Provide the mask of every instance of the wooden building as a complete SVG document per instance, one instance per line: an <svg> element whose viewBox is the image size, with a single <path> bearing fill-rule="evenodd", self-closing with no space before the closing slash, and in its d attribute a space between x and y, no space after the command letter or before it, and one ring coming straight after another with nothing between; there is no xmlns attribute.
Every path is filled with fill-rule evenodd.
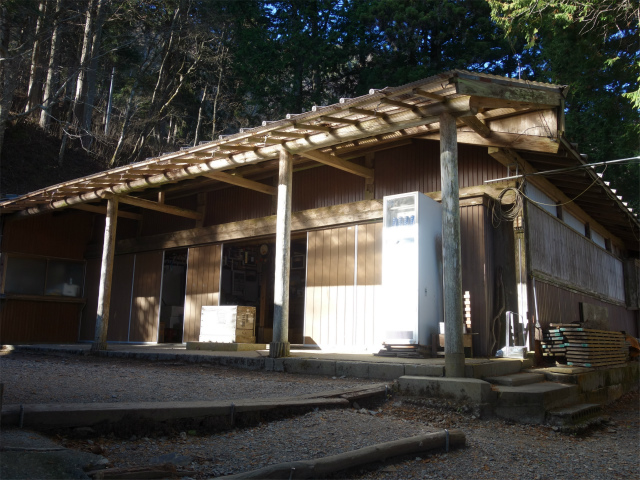
<svg viewBox="0 0 640 480"><path fill-rule="evenodd" d="M378 349L389 301L381 287L382 199L387 195L419 190L439 202L442 198L441 147L442 122L450 121L457 146L462 291L469 292L474 354L489 355L496 349L495 331L507 312L515 312L529 324L578 321L581 303L602 307L612 328L638 336L639 226L637 218L585 161L564 136L564 87L454 70L407 85L382 90L272 122L218 140L0 201L2 226L0 342L4 344L42 342L87 342L96 339L96 312L108 319L107 342L143 343L196 341L199 336L202 305L249 305L257 308L257 341L271 343L274 329L274 295L278 295L276 248L278 189L289 184L291 201L288 288L288 339L291 343L338 347L347 350L367 346ZM293 168L291 183L282 180L282 158L288 158ZM100 280L110 282L110 301L99 300ZM112 271L108 245L114 229ZM550 176L535 173L563 168L567 170Z"/></svg>

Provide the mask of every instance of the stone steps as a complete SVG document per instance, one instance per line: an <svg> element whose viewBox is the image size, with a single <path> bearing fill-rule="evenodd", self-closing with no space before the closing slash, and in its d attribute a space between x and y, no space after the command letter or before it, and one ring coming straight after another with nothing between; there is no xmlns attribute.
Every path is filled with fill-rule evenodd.
<svg viewBox="0 0 640 480"><path fill-rule="evenodd" d="M485 378L485 380L492 384L508 386L519 386L532 384L541 382L545 380L545 375L538 373L531 373L521 372L519 373Z"/></svg>
<svg viewBox="0 0 640 480"><path fill-rule="evenodd" d="M592 419L596 418L601 412L601 405L595 404L582 403L552 410L547 413L547 423L556 426L572 426L587 422Z"/></svg>
<svg viewBox="0 0 640 480"><path fill-rule="evenodd" d="M548 411L581 402L582 398L576 385L562 384L544 381L536 383L517 386L499 385L492 385L492 389L497 395L494 412L498 417L523 423L545 423Z"/></svg>

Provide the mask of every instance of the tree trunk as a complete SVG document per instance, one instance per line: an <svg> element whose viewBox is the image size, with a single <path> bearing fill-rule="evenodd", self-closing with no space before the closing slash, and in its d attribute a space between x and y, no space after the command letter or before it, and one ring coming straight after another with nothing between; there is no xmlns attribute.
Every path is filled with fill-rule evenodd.
<svg viewBox="0 0 640 480"><path fill-rule="evenodd" d="M133 102L134 95L137 85L137 80L133 84L127 104L124 116L123 124L121 130L119 138L118 143L109 163L109 167L113 167L116 163L120 154L129 125L131 117L131 110Z"/></svg>
<svg viewBox="0 0 640 480"><path fill-rule="evenodd" d="M81 139L84 149L90 149L92 140L91 124L93 109L93 103L95 98L98 63L100 52L102 29L108 8L110 4L110 0L98 0L92 37L90 61L86 75L86 98L84 106L82 110L83 114L80 124L81 133Z"/></svg>
<svg viewBox="0 0 640 480"><path fill-rule="evenodd" d="M41 49L40 34L44 20L44 16L46 11L46 1L41 1L39 5L39 15L36 22L34 40L31 58L30 74L29 78L27 94L27 102L25 106L24 112L29 113L38 102L41 91L41 86L39 80L41 73Z"/></svg>
<svg viewBox="0 0 640 480"><path fill-rule="evenodd" d="M73 107L76 119L80 120L83 116L83 101L85 97L87 69L91 54L91 49L93 37L94 21L94 11L97 0L90 0L87 7L85 24L80 62L80 68L77 79Z"/></svg>
<svg viewBox="0 0 640 480"><path fill-rule="evenodd" d="M57 0L53 23L49 58L46 81L44 86L43 105L40 116L40 127L46 130L49 126L50 120L50 109L51 105L55 99L51 97L52 92L57 82L57 68L60 39L60 16L62 0Z"/></svg>
<svg viewBox="0 0 640 480"><path fill-rule="evenodd" d="M205 102L207 86L205 85L204 90L203 88L202 96L198 112L197 122L195 131L194 142L194 146L198 146L199 137L199 133L202 121L202 115L203 107Z"/></svg>

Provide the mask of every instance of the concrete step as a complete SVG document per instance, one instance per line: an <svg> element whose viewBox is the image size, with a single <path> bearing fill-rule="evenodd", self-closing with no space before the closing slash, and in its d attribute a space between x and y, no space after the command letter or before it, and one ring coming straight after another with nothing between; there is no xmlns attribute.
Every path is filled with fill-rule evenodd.
<svg viewBox="0 0 640 480"><path fill-rule="evenodd" d="M523 423L534 423L541 424L545 422L547 411L581 402L578 386L545 381L539 383L517 386L492 385L492 389L497 395L497 400L494 412L499 417Z"/></svg>
<svg viewBox="0 0 640 480"><path fill-rule="evenodd" d="M576 404L565 407L552 410L547 413L547 423L551 425L562 426L571 426L585 423L601 414L601 406L597 404L580 403L582 404Z"/></svg>
<svg viewBox="0 0 640 480"><path fill-rule="evenodd" d="M490 377L485 378L485 380L492 384L508 386L519 386L532 384L541 382L545 380L545 375L540 373L529 373L521 372L515 374Z"/></svg>
<svg viewBox="0 0 640 480"><path fill-rule="evenodd" d="M520 372L523 368L527 368L531 367L532 359L526 359L522 360L506 358L495 358L490 361L480 361L475 359L467 360L465 367L465 377L470 378L484 379L488 377L494 377L513 374Z"/></svg>

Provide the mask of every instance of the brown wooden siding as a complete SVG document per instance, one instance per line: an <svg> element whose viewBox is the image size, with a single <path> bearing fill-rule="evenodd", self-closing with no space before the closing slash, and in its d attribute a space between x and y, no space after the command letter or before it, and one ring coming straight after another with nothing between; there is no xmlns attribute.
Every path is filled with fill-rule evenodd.
<svg viewBox="0 0 640 480"><path fill-rule="evenodd" d="M231 187L207 193L205 218L203 226L215 225L242 220L248 220L268 216L276 212L272 209L273 196L239 187ZM268 183L264 179L261 183Z"/></svg>
<svg viewBox="0 0 640 480"><path fill-rule="evenodd" d="M41 343L70 343L77 342L81 303L68 303L27 301L10 299L2 301L0 305L0 344Z"/></svg>
<svg viewBox="0 0 640 480"><path fill-rule="evenodd" d="M83 259L85 250L91 236L93 221L93 215L89 213L76 211L65 211L57 213L40 215L6 222L3 228L2 252L15 252L71 259Z"/></svg>
<svg viewBox="0 0 640 480"><path fill-rule="evenodd" d="M86 267L84 294L86 302L82 315L79 337L79 341L93 341L95 338L95 328L97 309L101 262L101 258L92 258L87 260Z"/></svg>
<svg viewBox="0 0 640 480"><path fill-rule="evenodd" d="M470 291L472 332L479 334L473 336L474 355L479 356L489 355L488 348L490 340L490 322L494 315L493 306L494 289L496 272L493 265L492 244L492 232L486 208L482 205L473 205L460 208L461 236L462 291Z"/></svg>
<svg viewBox="0 0 640 480"><path fill-rule="evenodd" d="M130 330L129 337L130 342L156 342L159 317L159 302L161 287L163 252L150 252L136 255Z"/></svg>
<svg viewBox="0 0 640 480"><path fill-rule="evenodd" d="M167 214L151 210L141 210L144 216L142 221L141 236L145 236L166 233L194 228L196 224L195 220L179 216ZM175 206L195 211L197 208L197 196L194 195L186 197L182 197L177 199L171 199L166 201L167 205Z"/></svg>
<svg viewBox="0 0 640 480"><path fill-rule="evenodd" d="M375 156L375 198L382 200L383 196L416 191L425 193L440 191L440 162L439 141L417 140L411 144L392 149L377 152ZM505 167L488 155L487 149L466 145L459 145L458 154L459 184L460 188L482 185L485 180L504 177L507 173Z"/></svg>
<svg viewBox="0 0 640 480"><path fill-rule="evenodd" d="M129 340L129 326L131 306L132 286L134 270L134 255L129 255L115 256L112 278L112 283L107 340L110 341L125 342Z"/></svg>
<svg viewBox="0 0 640 480"><path fill-rule="evenodd" d="M328 166L322 166L296 172L293 176L292 199L292 211L297 211L332 206L364 200L365 182L363 178Z"/></svg>
<svg viewBox="0 0 640 480"><path fill-rule="evenodd" d="M184 323L183 342L199 341L201 310L202 306L213 305L219 305L221 245L208 245L208 246L189 248L186 287L186 295L184 313Z"/></svg>
<svg viewBox="0 0 640 480"><path fill-rule="evenodd" d="M353 335L353 299L355 248L355 227L347 227L309 232L307 242L308 253L305 310L305 344L326 344L343 345L352 343Z"/></svg>
<svg viewBox="0 0 640 480"><path fill-rule="evenodd" d="M357 345L370 345L380 340L381 329L375 327L381 318L376 312L380 300L381 276L382 223L371 224L315 231L308 234L308 252L305 327L305 343L348 346Z"/></svg>
<svg viewBox="0 0 640 480"><path fill-rule="evenodd" d="M625 299L623 265L620 260L568 226L558 219L550 215L537 206L529 204L527 221L532 274L538 278L558 281L560 285L577 289L585 292L598 294L617 302L624 303Z"/></svg>
<svg viewBox="0 0 640 480"><path fill-rule="evenodd" d="M549 328L549 323L573 323L580 322L579 303L584 302L606 308L608 313L610 329L616 331L624 331L635 337L639 336L638 325L638 312L628 310L624 307L601 301L587 295L574 292L538 280L535 284L539 318L543 328Z"/></svg>

